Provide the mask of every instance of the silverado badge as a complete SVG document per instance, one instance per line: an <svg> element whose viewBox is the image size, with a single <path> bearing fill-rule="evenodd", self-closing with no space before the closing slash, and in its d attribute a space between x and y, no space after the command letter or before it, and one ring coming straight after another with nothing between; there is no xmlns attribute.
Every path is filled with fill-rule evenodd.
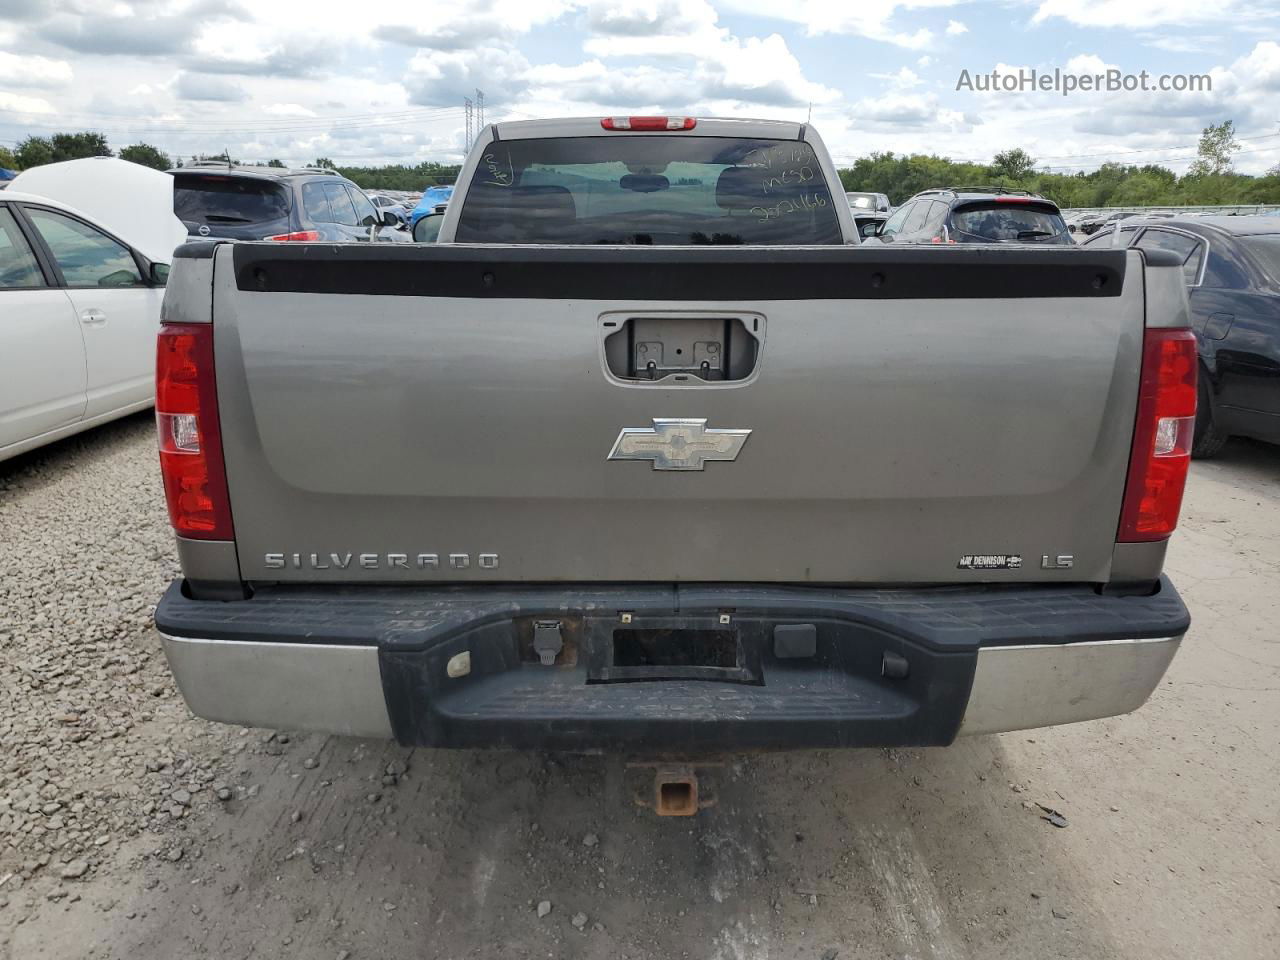
<svg viewBox="0 0 1280 960"><path fill-rule="evenodd" d="M751 432L749 429L725 429L707 428L705 419L654 418L652 427L622 428L607 460L649 460L654 470L703 470L706 460L731 461L736 459Z"/></svg>

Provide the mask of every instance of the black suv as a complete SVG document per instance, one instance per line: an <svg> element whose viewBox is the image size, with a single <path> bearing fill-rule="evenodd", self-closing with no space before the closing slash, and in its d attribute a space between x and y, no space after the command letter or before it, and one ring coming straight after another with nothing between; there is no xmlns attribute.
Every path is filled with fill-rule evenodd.
<svg viewBox="0 0 1280 960"><path fill-rule="evenodd" d="M1008 243L1073 244L1058 206L1045 198L1026 192L993 187L932 188L918 193L894 212L873 234L884 242L907 243Z"/></svg>
<svg viewBox="0 0 1280 960"><path fill-rule="evenodd" d="M383 227L395 225L393 214L378 212L358 186L333 171L322 168L289 169L274 167L235 165L214 161L203 161L168 171L175 177L174 210L193 238L219 238L239 240L273 240L283 242L345 242L392 238L382 234Z"/></svg>

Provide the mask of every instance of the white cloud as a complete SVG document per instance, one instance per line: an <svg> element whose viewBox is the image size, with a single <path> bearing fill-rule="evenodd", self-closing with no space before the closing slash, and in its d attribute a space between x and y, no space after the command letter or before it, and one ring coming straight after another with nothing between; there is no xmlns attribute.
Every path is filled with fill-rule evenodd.
<svg viewBox="0 0 1280 960"><path fill-rule="evenodd" d="M319 115L313 110L296 103L273 103L260 108L260 112L269 116L288 117L315 117Z"/></svg>
<svg viewBox="0 0 1280 960"><path fill-rule="evenodd" d="M208 25L196 35L191 45L192 53L185 62L192 69L208 73L295 77L313 76L330 73L341 64L341 41L329 32L320 33L300 31L288 33L257 29L247 30L239 23L217 23Z"/></svg>
<svg viewBox="0 0 1280 960"><path fill-rule="evenodd" d="M905 66L895 73L891 74L872 73L871 77L886 81L892 89L903 90L918 86L923 82L919 76L909 68Z"/></svg>
<svg viewBox="0 0 1280 960"><path fill-rule="evenodd" d="M1062 19L1081 27L1108 28L1147 28L1170 25L1188 25L1254 16L1258 13L1247 0L1219 0L1215 3L1207 3L1202 0L1034 0L1038 5L1031 22L1040 23L1055 19Z"/></svg>
<svg viewBox="0 0 1280 960"><path fill-rule="evenodd" d="M1280 43L1273 41L1263 41L1258 43L1250 53L1236 61L1231 68L1232 73L1245 88L1270 93L1280 92Z"/></svg>
<svg viewBox="0 0 1280 960"><path fill-rule="evenodd" d="M856 35L912 49L927 48L934 42L934 35L927 27L911 30L898 25L899 16L916 10L946 8L958 5L966 0L862 0L858 3L847 0L798 0L780 5L771 0L722 0L723 6L764 18L772 18L802 24L809 35L838 34Z"/></svg>
<svg viewBox="0 0 1280 960"><path fill-rule="evenodd" d="M1102 74L1114 65L1108 63L1095 54L1077 54L1067 60L1064 68L1066 72L1084 75L1097 75ZM1011 72L1030 69L1026 67L1014 67L1001 63L996 66L1002 72Z"/></svg>
<svg viewBox="0 0 1280 960"><path fill-rule="evenodd" d="M1194 36L1152 36L1144 39L1144 43L1148 46L1169 52L1178 53L1196 53L1200 54L1221 44L1222 38L1217 36L1198 34Z"/></svg>
<svg viewBox="0 0 1280 960"><path fill-rule="evenodd" d="M510 42L537 26L550 22L581 5L581 0L441 0L427 5L399 0L391 0L368 11L371 20L368 24L370 35L375 40L407 46L446 51L457 51Z"/></svg>
<svg viewBox="0 0 1280 960"><path fill-rule="evenodd" d="M850 114L859 129L930 130L936 132L960 133L971 131L980 120L943 105L937 96L891 92L882 96L861 100L854 104Z"/></svg>
<svg viewBox="0 0 1280 960"><path fill-rule="evenodd" d="M40 88L65 86L71 82L73 77L72 67L67 61L53 59L36 55L21 55L0 51L0 83L13 87L33 87Z"/></svg>
<svg viewBox="0 0 1280 960"><path fill-rule="evenodd" d="M933 58L926 54L918 58L916 62L918 67L926 68L933 63Z"/></svg>
<svg viewBox="0 0 1280 960"><path fill-rule="evenodd" d="M249 100L249 94L238 84L223 77L187 72L178 73L173 83L174 95L183 100L235 103Z"/></svg>
<svg viewBox="0 0 1280 960"><path fill-rule="evenodd" d="M948 20L945 33L950 36L958 36L968 32L968 27L962 22L955 20Z"/></svg>
<svg viewBox="0 0 1280 960"><path fill-rule="evenodd" d="M429 106L455 106L480 86L491 103L509 104L522 98L549 105L552 114L572 113L569 103L603 109L640 108L684 110L721 103L730 112L745 104L794 109L837 99L839 92L808 80L784 40L778 35L739 38L718 24L718 14L706 0L588 0L583 12L588 37L582 47L590 59L574 64L533 64L510 42L501 40L467 50L425 50L415 54L402 81L413 103Z"/></svg>
<svg viewBox="0 0 1280 960"><path fill-rule="evenodd" d="M532 94L536 99L552 101L559 99L609 110L647 107L662 112L738 112L746 103L776 110L807 108L808 103L827 103L837 98L837 92L805 80L795 60L780 37L774 35L767 38L729 39L707 46L707 56L691 60L686 64L608 66L598 58L572 67L545 64L530 71ZM708 109L714 104L721 104L718 110Z"/></svg>
<svg viewBox="0 0 1280 960"><path fill-rule="evenodd" d="M643 58L664 63L659 77L653 69L614 65L608 72L620 75L621 83L602 76L590 96L579 96L571 87L564 90L568 99L621 106L642 102L675 109L716 101L782 108L829 102L839 97L838 91L807 80L801 65L780 35L740 38L718 24L718 15L706 0L690 0L677 8L660 0L650 3L651 16L634 13L639 0L632 0L626 8L629 21L637 18L671 32L655 32L656 26L628 34L621 31L593 36L584 44L585 51L601 60L616 58ZM627 92L627 100L596 99L598 95L611 90L617 95ZM645 97L644 85L651 84L652 92Z"/></svg>
<svg viewBox="0 0 1280 960"><path fill-rule="evenodd" d="M428 106L458 106L465 97L472 96L477 87L483 87L491 102L512 103L520 99L528 88L529 61L513 47L490 46L460 51L420 51L413 56L402 82L408 93L411 103Z"/></svg>
<svg viewBox="0 0 1280 960"><path fill-rule="evenodd" d="M646 65L611 68L599 60L591 60L572 66L549 64L533 68L530 72L531 97L538 100L561 100L600 108L601 112L650 108L655 111L685 112L695 101L685 99L690 93L689 78L685 73ZM563 113L574 113L575 109L566 109Z"/></svg>
<svg viewBox="0 0 1280 960"><path fill-rule="evenodd" d="M624 36L662 36L699 29L716 20L716 14L709 4L700 0L685 2L678 0L586 0L586 24L589 32L595 35Z"/></svg>
<svg viewBox="0 0 1280 960"><path fill-rule="evenodd" d="M14 94L0 91L0 110L23 114L49 114L54 112L54 107L45 99Z"/></svg>
<svg viewBox="0 0 1280 960"><path fill-rule="evenodd" d="M33 32L39 39L88 55L156 56L177 54L188 49L192 39L206 22L248 19L247 13L232 0L190 0L186 2L149 2L142 0L106 4L62 3L53 16L36 24Z"/></svg>

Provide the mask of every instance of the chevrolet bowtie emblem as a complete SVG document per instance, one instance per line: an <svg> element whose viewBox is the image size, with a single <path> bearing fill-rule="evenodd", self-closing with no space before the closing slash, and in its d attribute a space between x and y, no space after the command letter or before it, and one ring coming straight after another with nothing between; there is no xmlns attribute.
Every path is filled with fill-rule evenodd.
<svg viewBox="0 0 1280 960"><path fill-rule="evenodd" d="M706 460L732 461L736 459L751 432L749 429L718 429L706 427L707 419L666 419L654 418L652 428L622 428L607 460L651 460L653 470L703 470Z"/></svg>

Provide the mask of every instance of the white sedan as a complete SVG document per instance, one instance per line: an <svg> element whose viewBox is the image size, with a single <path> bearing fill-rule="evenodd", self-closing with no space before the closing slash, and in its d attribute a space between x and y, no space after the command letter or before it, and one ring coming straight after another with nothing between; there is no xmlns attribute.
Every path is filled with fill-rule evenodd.
<svg viewBox="0 0 1280 960"><path fill-rule="evenodd" d="M79 209L49 198L52 189L38 193L22 191L21 176L12 188L0 192L0 460L153 405L155 344L174 233L167 222L158 229L137 229L133 244ZM106 166L89 170L106 173Z"/></svg>

